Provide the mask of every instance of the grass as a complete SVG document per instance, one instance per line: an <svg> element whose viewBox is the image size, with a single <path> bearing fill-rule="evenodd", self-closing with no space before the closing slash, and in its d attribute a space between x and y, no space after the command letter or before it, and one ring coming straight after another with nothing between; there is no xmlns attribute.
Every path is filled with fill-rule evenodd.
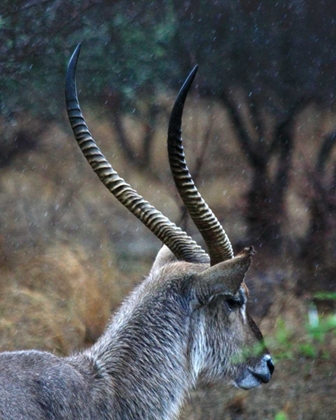
<svg viewBox="0 0 336 420"><path fill-rule="evenodd" d="M331 338L336 338L336 314L319 316L318 314L310 315L312 309L309 307L306 319L299 337L297 333L292 327L286 323L283 317L279 317L276 321L275 335L271 336L267 336L266 343L276 361L283 360L291 360L296 357L315 358L321 358L326 359L330 358L329 342ZM316 308L312 310L315 312Z"/></svg>
<svg viewBox="0 0 336 420"><path fill-rule="evenodd" d="M288 417L284 411L280 411L275 415L274 420L289 420Z"/></svg>

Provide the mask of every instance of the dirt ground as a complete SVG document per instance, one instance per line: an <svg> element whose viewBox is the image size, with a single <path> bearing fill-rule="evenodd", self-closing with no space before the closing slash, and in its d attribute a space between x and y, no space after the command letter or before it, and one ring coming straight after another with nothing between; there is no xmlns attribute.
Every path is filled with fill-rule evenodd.
<svg viewBox="0 0 336 420"><path fill-rule="evenodd" d="M276 369L270 383L254 390L246 391L236 390L228 386L215 389L199 390L194 393L189 404L185 409L185 413L180 419L187 420L214 419L233 420L333 420L336 416L336 364L335 360L309 360L302 358L296 358L292 360L280 361L276 362Z"/></svg>

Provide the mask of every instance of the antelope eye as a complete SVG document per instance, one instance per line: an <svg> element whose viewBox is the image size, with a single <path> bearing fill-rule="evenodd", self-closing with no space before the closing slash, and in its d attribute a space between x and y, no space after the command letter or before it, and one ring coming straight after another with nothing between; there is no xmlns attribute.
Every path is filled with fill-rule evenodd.
<svg viewBox="0 0 336 420"><path fill-rule="evenodd" d="M232 298L226 299L226 304L229 311L231 312L238 309L242 307L242 302L240 300Z"/></svg>

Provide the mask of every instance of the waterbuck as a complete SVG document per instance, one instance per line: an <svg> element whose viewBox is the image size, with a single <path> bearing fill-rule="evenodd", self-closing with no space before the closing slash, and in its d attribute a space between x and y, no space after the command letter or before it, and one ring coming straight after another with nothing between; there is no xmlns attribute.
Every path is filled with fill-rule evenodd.
<svg viewBox="0 0 336 420"><path fill-rule="evenodd" d="M197 190L186 166L181 137L181 122L184 103L197 69L192 71L181 88L171 114L168 132L168 151L171 170L180 195L189 213L203 237L208 249L208 254L186 234L147 202L117 174L98 148L88 129L80 109L76 91L75 72L80 49L78 45L70 60L66 78L66 103L71 126L81 150L100 179L116 198L148 227L163 244L148 276L124 302L112 319L102 337L90 348L66 358L35 350L0 353L0 418L8 420L31 419L120 419L163 420L176 419L184 399L198 382L205 384L230 381L239 388L250 389L270 380L274 367L258 328L245 309L249 291L243 280L254 252L252 247L246 248L235 257L229 240L224 230Z"/></svg>

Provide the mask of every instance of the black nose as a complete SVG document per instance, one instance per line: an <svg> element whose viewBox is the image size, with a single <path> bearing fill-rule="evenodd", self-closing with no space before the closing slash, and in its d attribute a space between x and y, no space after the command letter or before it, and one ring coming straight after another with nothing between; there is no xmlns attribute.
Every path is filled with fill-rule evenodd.
<svg viewBox="0 0 336 420"><path fill-rule="evenodd" d="M272 358L269 358L267 361L267 365L271 375L273 374L274 370L274 364L272 360Z"/></svg>
<svg viewBox="0 0 336 420"><path fill-rule="evenodd" d="M264 383L266 383L270 381L272 374L274 371L274 365L270 355L267 354L262 358L260 363L256 369L250 372L257 378L257 379Z"/></svg>

